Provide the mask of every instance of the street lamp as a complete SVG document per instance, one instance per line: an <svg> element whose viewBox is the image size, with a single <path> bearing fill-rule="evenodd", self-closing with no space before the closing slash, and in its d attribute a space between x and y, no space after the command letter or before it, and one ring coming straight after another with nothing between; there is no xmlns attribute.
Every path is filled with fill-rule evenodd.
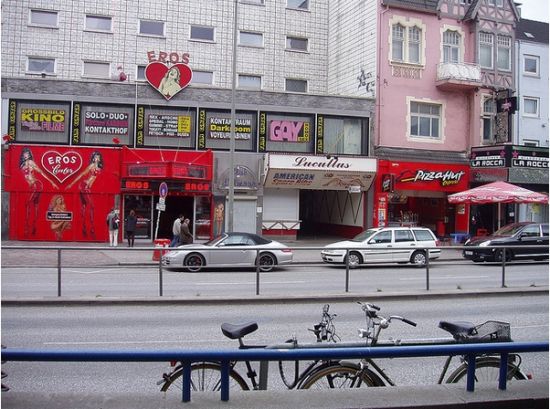
<svg viewBox="0 0 550 409"><path fill-rule="evenodd" d="M234 227L234 186L235 138L236 115L235 106L236 82L236 69L237 47L237 30L238 0L234 0L233 40L232 61L232 78L231 101L231 114L230 145L229 185L228 200L228 219L227 217L228 225L228 231L232 232Z"/></svg>

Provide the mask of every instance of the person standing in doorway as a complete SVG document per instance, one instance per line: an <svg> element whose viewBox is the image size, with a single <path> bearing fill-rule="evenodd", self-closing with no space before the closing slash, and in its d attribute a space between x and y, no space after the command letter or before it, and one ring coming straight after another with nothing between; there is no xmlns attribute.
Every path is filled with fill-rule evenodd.
<svg viewBox="0 0 550 409"><path fill-rule="evenodd" d="M117 210L114 207L107 216L107 219L106 219L109 232L109 242L110 246L118 246L118 234L119 224L120 220L119 219Z"/></svg>
<svg viewBox="0 0 550 409"><path fill-rule="evenodd" d="M181 226L180 235L180 239L182 244L192 244L193 242L193 236L190 231L190 227L189 226L190 220L186 218L182 223Z"/></svg>
<svg viewBox="0 0 550 409"><path fill-rule="evenodd" d="M133 247L134 245L135 236L135 232L137 224L137 218L134 210L132 209L127 217L125 221L126 223L125 230L128 243L128 247Z"/></svg>
<svg viewBox="0 0 550 409"><path fill-rule="evenodd" d="M177 218L174 221L172 229L173 236L172 240L170 244L170 247L177 247L180 243L180 238L181 226L183 219L184 221L184 216L180 213Z"/></svg>

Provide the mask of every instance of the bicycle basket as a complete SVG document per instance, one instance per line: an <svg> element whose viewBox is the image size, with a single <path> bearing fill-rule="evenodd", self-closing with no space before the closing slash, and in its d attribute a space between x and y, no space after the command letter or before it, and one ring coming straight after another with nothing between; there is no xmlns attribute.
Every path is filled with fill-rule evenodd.
<svg viewBox="0 0 550 409"><path fill-rule="evenodd" d="M505 322L497 321L487 321L477 326L476 326L472 332L473 337L477 340L488 342L508 342L512 341L511 337L510 324Z"/></svg>

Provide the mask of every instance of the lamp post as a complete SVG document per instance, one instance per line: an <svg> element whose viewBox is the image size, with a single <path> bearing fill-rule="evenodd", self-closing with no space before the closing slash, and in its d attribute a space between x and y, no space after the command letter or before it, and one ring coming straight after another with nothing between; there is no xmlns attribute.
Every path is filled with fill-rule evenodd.
<svg viewBox="0 0 550 409"><path fill-rule="evenodd" d="M235 137L236 115L235 105L236 83L236 70L237 48L237 28L238 6L238 0L234 0L233 38L232 61L232 78L231 101L231 118L230 141L230 156L228 192L228 212L227 225L228 231L232 232L234 227L234 190L235 144Z"/></svg>

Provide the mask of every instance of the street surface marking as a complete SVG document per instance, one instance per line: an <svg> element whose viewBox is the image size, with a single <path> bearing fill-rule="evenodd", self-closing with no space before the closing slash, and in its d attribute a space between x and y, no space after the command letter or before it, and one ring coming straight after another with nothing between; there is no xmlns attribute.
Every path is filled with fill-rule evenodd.
<svg viewBox="0 0 550 409"><path fill-rule="evenodd" d="M177 339L175 340L151 340L147 341L143 340L133 341L74 341L44 342L43 345L103 345L118 344L122 345L137 344L148 344L171 343L179 344L188 343L202 343L223 342L227 342L227 340L210 339L206 340L185 340Z"/></svg>
<svg viewBox="0 0 550 409"><path fill-rule="evenodd" d="M431 280L435 280L460 279L467 279L484 278L488 278L491 276L484 275L466 276L462 275L442 276L436 276L430 275L430 282ZM407 277L403 278L399 278L400 281L412 281L425 280L425 277Z"/></svg>
<svg viewBox="0 0 550 409"><path fill-rule="evenodd" d="M243 285L255 284L249 281L244 281L246 282L212 282L214 283L208 282L198 282L193 284L196 285L213 285L217 286L221 285L225 286L226 285ZM302 284L307 282L305 281L280 281L274 282L266 281L262 281L262 284Z"/></svg>

